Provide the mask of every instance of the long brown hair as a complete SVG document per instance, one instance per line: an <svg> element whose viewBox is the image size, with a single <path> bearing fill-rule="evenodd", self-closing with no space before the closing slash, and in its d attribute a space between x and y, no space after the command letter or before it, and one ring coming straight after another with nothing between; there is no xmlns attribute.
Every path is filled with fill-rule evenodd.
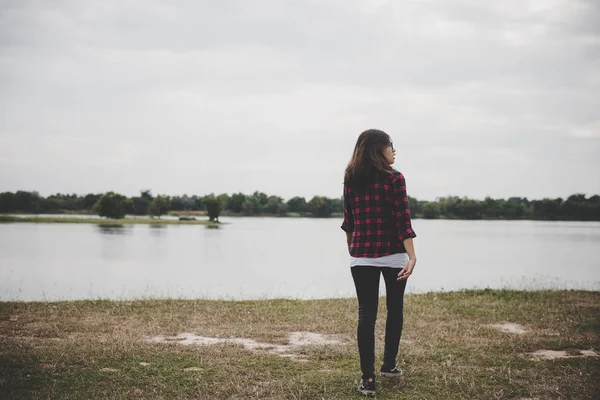
<svg viewBox="0 0 600 400"><path fill-rule="evenodd" d="M387 162L383 155L383 150L392 144L390 136L383 131L375 129L370 129L361 133L357 140L351 160L346 168L344 178L344 183L355 185L361 185L375 180L377 176L393 174L394 170Z"/></svg>

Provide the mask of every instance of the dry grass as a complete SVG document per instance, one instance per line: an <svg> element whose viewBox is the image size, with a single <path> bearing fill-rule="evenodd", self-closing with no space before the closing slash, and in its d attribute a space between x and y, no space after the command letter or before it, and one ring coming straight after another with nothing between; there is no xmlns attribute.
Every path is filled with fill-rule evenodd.
<svg viewBox="0 0 600 400"><path fill-rule="evenodd" d="M131 399L356 399L355 386L360 375L355 339L356 299L333 299L312 301L274 300L236 302L232 301L145 300L129 302L93 301L47 303L0 303L0 398ZM378 380L378 398L391 399L595 399L600 393L600 361L598 357L572 358L538 361L528 356L537 350L566 350L568 354L578 354L578 350L598 350L600 345L600 293L576 291L486 291L410 295L406 297L405 329L398 362L406 372L402 380ZM192 332L203 336L251 338L260 342L286 344L289 332L303 331L336 334L345 339L342 345L303 347L297 352L309 361L302 363L263 352L251 352L236 344L228 343L206 346L184 346L147 343L146 338L157 335L173 336L183 332ZM385 305L382 299L377 330L377 354L380 361L384 332ZM490 326L506 322L518 323L528 330L523 334L504 333Z"/></svg>

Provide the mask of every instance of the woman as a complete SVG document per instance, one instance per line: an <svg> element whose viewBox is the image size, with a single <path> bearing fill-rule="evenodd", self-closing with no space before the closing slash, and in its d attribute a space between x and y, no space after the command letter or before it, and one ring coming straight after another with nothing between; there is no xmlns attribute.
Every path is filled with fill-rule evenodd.
<svg viewBox="0 0 600 400"><path fill-rule="evenodd" d="M358 300L358 327L357 332L362 378L358 388L359 392L366 395L375 395L374 342L374 332L378 306L380 273L384 277L386 288L387 319L386 324L384 357L380 372L382 376L400 376L403 372L395 366L403 323L403 301L407 279L412 273L416 263L413 239L416 235L411 226L404 176L390 166L394 163L396 151L389 135L380 130L370 129L359 136L350 162L345 170L344 187L344 220L341 228L346 232L348 248L351 258L350 264Z"/></svg>

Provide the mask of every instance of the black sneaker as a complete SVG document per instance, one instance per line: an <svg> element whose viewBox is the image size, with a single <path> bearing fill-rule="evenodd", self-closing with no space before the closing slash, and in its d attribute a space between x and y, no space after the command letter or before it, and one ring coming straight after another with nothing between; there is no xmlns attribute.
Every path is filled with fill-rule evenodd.
<svg viewBox="0 0 600 400"><path fill-rule="evenodd" d="M382 367L380 371L380 375L383 377L398 377L403 375L403 371L396 366L392 367L394 368Z"/></svg>
<svg viewBox="0 0 600 400"><path fill-rule="evenodd" d="M358 392L366 396L375 396L376 392L375 378L369 378L373 380L369 381L368 378L366 379L361 379L360 383L358 387Z"/></svg>

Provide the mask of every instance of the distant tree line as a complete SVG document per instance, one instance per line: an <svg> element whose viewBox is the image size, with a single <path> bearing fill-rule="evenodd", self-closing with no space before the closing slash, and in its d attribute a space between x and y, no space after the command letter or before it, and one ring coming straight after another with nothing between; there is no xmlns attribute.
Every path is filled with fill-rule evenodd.
<svg viewBox="0 0 600 400"><path fill-rule="evenodd" d="M213 220L218 220L219 215L274 216L304 216L321 217L340 216L343 212L343 198L329 198L321 196L315 196L308 201L303 197L294 197L286 201L282 198L257 191L248 195L242 193L198 196L153 196L149 190L144 190L137 196L129 198L118 193L90 194L83 196L72 194L56 194L44 198L36 192L21 191L0 193L0 213L29 213L34 214L76 212L92 213L113 218L122 218L125 214L159 216L172 212L184 212L203 211ZM435 201L421 201L409 196L409 207L414 218L442 219L518 219L600 221L600 196L595 195L588 198L583 194L574 194L564 200L560 198L554 199L530 200L526 198L512 197L507 200L487 197L483 200L477 200L452 196L439 198Z"/></svg>
<svg viewBox="0 0 600 400"><path fill-rule="evenodd" d="M547 198L540 200L530 200L526 198L512 197L507 200L503 199L493 199L487 196L483 201L453 196L439 198L434 202L422 201L409 197L409 205L412 215L429 219L443 218L448 219L498 219L517 220L522 219L545 220L567 220L590 221L600 221L600 196L596 195L588 198L583 194L575 194L570 196L565 201L561 198L551 199Z"/></svg>
<svg viewBox="0 0 600 400"><path fill-rule="evenodd" d="M280 216L303 216L326 217L343 213L342 199L315 196L308 201L303 197L295 197L287 201L278 196L271 196L258 191L248 195L242 193L198 196L153 196L149 190L143 190L139 196L129 197L113 192L80 196L73 194L56 194L44 198L36 192L19 191L15 193L9 192L0 193L0 213L21 213L42 214L72 212L92 213L113 218L122 218L125 214L159 216L172 212L184 212L203 211L212 219L218 220L219 214L253 216L257 215Z"/></svg>

